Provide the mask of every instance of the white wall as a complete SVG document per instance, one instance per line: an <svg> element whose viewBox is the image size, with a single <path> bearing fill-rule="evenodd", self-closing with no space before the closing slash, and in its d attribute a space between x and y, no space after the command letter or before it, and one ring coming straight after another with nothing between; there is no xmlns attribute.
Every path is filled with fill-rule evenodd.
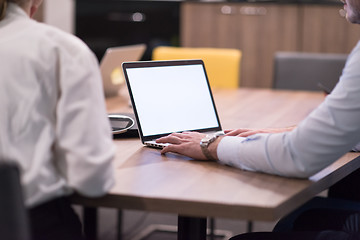
<svg viewBox="0 0 360 240"><path fill-rule="evenodd" d="M74 33L75 13L75 0L44 0L44 22L51 25L55 26L65 31L70 33Z"/></svg>

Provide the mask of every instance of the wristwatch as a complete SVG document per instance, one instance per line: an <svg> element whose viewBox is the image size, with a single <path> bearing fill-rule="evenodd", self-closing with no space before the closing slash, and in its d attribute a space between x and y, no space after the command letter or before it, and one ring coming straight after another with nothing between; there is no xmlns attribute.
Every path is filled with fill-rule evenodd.
<svg viewBox="0 0 360 240"><path fill-rule="evenodd" d="M213 134L209 134L204 137L200 142L200 146L203 153L209 161L210 160L216 161L216 160L210 153L209 148L208 150L209 145L213 142L220 136L224 135L225 134L221 131L220 131Z"/></svg>

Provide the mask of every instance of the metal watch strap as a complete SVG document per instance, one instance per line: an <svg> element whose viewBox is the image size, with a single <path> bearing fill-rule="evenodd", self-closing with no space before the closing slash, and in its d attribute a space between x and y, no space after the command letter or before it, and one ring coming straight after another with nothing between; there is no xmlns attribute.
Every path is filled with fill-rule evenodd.
<svg viewBox="0 0 360 240"><path fill-rule="evenodd" d="M210 153L209 148L208 150L209 145L213 142L220 136L224 135L225 134L221 131L219 132L217 132L214 134L205 135L207 136L201 140L200 145L202 151L205 156L208 160L217 161Z"/></svg>

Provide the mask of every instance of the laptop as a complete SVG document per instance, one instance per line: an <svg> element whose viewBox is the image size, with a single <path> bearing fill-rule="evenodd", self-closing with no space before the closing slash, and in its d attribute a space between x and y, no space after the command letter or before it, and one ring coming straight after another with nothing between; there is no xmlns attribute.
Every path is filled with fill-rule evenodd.
<svg viewBox="0 0 360 240"><path fill-rule="evenodd" d="M125 62L122 66L138 128L140 138L143 144L152 147L162 148L167 145L155 143L156 139L174 132L195 131L206 133L218 132L222 130L204 65L203 60L174 60L172 61L155 61Z"/></svg>
<svg viewBox="0 0 360 240"><path fill-rule="evenodd" d="M136 61L140 60L144 53L146 49L146 44L138 44L136 45L132 45L117 47L108 48L105 53L100 63L100 69L103 81L104 92L106 97L117 96L121 84L125 82L123 74L121 70L121 64L126 61Z"/></svg>

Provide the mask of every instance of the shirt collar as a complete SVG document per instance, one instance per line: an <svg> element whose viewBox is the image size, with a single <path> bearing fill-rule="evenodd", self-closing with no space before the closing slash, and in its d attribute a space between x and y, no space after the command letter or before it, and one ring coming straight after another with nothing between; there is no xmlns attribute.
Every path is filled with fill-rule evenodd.
<svg viewBox="0 0 360 240"><path fill-rule="evenodd" d="M7 12L6 10L6 15L4 19L5 21L8 18L29 18L29 17L25 11L19 6L15 3L9 2L8 5Z"/></svg>

